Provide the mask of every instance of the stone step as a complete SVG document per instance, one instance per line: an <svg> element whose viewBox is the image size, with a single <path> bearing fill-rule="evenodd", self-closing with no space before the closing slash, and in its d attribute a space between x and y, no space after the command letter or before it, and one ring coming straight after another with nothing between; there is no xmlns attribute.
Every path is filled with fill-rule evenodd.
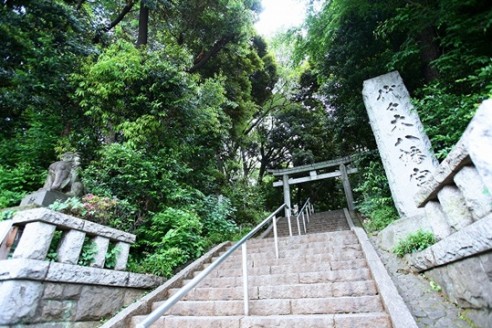
<svg viewBox="0 0 492 328"><path fill-rule="evenodd" d="M387 314L379 312L374 313L352 314L304 315L290 315L286 316L282 315L262 316L222 316L218 317L174 316L162 316L151 328L260 328L271 328L275 327L288 328L297 328L301 327L318 328L391 328L390 320ZM132 318L132 326L134 327L146 317L144 316L137 316Z"/></svg>
<svg viewBox="0 0 492 328"><path fill-rule="evenodd" d="M283 243L287 245L300 244L309 244L313 242L323 242L328 244L332 243L337 244L337 243L348 244L358 243L357 237L355 235L352 231L348 230L349 231L325 232L305 235L299 236L299 235L280 237L279 241L281 245ZM267 238L261 239L256 238L248 240L248 246L253 246L257 244L261 244L271 242L271 238Z"/></svg>
<svg viewBox="0 0 492 328"><path fill-rule="evenodd" d="M354 269L367 267L367 262L365 258L346 260L331 260L329 256L320 254L318 255L309 255L304 258L299 258L294 261L288 258L278 259L275 258L271 259L260 259L252 261L248 259L247 266L249 268L254 268L267 267L267 268L294 264L297 266L301 266L307 264L326 262L329 264L331 270ZM216 271L220 271L230 269L235 269L242 268L242 261L238 260L239 261L227 261L223 263L215 270L211 274ZM206 268L213 263L205 263L202 268Z"/></svg>
<svg viewBox="0 0 492 328"><path fill-rule="evenodd" d="M248 292L250 299L282 299L305 298L341 297L348 296L370 296L377 295L378 291L374 282L370 280L362 281L339 282L327 283L303 284L298 284L278 286L268 286L250 287ZM207 300L243 300L243 289L241 285L240 287L222 288L224 287L214 288L196 288L189 292L182 300L206 301ZM178 292L179 288L169 289L169 297Z"/></svg>
<svg viewBox="0 0 492 328"><path fill-rule="evenodd" d="M338 281L338 282L368 280L372 279L368 268L359 268L357 269L353 269L337 270L317 272L307 272L283 274L253 275L248 275L248 283L251 286L275 286L282 285L303 284L324 283ZM224 277L212 277L208 276L196 287L235 287L242 286L242 276ZM183 279L183 285L187 284L191 279Z"/></svg>
<svg viewBox="0 0 492 328"><path fill-rule="evenodd" d="M262 316L273 315L326 314L351 313L383 312L384 308L380 300L379 296L359 296L355 297L308 298L300 299L271 299L249 300L249 307L250 315L258 315ZM244 304L242 300L230 300L226 301L181 301L175 304L168 312L169 315L200 316L236 316L244 314ZM163 302L155 302L152 306L153 311L163 303Z"/></svg>
<svg viewBox="0 0 492 328"><path fill-rule="evenodd" d="M302 272L331 271L336 270L355 269L368 267L365 259L361 258L352 260L333 261L327 260L317 262L313 261L309 262L303 261L291 261L287 260L283 265L272 265L248 266L248 275L254 276L272 274L280 274ZM243 273L241 265L239 263L234 267L220 267L212 271L209 276L212 277L233 277L242 276ZM197 271L193 273L194 277L201 273ZM358 256L364 256L362 254Z"/></svg>
<svg viewBox="0 0 492 328"><path fill-rule="evenodd" d="M328 244L316 243L312 245L303 247L298 247L290 246L290 248L279 246L279 258L303 257L307 255L330 254L336 255L340 253L343 257L343 253L353 251L363 252L362 251L360 244L352 244L331 246ZM262 248L257 248L253 249L247 248L247 256L248 260L262 260L266 258L270 258L275 259L275 251L274 244L272 243ZM226 261L229 262L242 262L242 255L240 249L239 249L232 253ZM212 258L212 262L220 257L224 252Z"/></svg>
<svg viewBox="0 0 492 328"><path fill-rule="evenodd" d="M306 252L314 254L318 253L335 252L340 252L344 250L361 250L360 244L356 241L352 242L344 241L340 241L339 243L331 242L314 241L308 244L282 243L278 245L280 254L290 254L293 252L307 253ZM275 250L275 245L272 239L266 239L266 244L259 244L251 246L249 243L247 246L247 250L248 256L253 255L257 255L274 254ZM241 251L239 247L236 251L231 254L231 257L241 257ZM219 254L218 256L222 255L225 251Z"/></svg>

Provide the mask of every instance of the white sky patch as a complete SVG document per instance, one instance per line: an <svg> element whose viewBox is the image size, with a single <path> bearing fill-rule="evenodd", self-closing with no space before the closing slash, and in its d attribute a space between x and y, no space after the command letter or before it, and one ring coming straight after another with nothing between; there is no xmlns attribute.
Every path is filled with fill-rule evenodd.
<svg viewBox="0 0 492 328"><path fill-rule="evenodd" d="M255 25L257 32L266 37L270 37L279 32L295 26L300 26L304 20L306 12L306 0L262 0L263 12L259 15L259 20Z"/></svg>

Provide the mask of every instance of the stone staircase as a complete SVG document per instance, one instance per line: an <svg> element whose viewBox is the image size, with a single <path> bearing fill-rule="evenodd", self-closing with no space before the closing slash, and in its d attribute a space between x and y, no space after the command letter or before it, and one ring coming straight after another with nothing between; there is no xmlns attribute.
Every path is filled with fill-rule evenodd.
<svg viewBox="0 0 492 328"><path fill-rule="evenodd" d="M310 229L307 235L279 238L279 259L276 259L272 238L250 240L247 245L248 249L248 270L249 316L244 316L241 254L238 250L232 255L164 316L159 319L152 327L178 328L205 327L221 328L300 327L367 327L382 328L391 327L390 317L385 311L381 298L356 235L351 230L340 230L342 225L338 223L339 212L328 212L332 216L321 213L311 217ZM145 316L135 316L131 319L134 328ZM168 297L177 292L179 288L173 288L168 291ZM163 302L153 302L152 310L156 309ZM322 232L331 229L336 229L341 231ZM190 280L182 280L185 285ZM333 221L337 224L325 224Z"/></svg>
<svg viewBox="0 0 492 328"><path fill-rule="evenodd" d="M306 219L306 232L309 234L315 233L339 231L346 230L350 230L343 210L335 210L335 211L315 213L316 214L311 215L309 222ZM277 228L278 236L289 236L289 228L287 219L283 217L278 219L277 224ZM297 236L299 233L296 216L291 216L292 234ZM299 217L299 225L301 230L301 234L304 234L304 231L302 217ZM269 230L268 237L273 237L273 230Z"/></svg>

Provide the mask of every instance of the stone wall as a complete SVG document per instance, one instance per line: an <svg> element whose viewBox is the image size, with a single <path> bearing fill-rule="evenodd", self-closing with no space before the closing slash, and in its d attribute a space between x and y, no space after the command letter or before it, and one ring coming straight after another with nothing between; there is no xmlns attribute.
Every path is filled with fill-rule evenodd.
<svg viewBox="0 0 492 328"><path fill-rule="evenodd" d="M416 206L425 210L425 215L399 220L380 232L379 239L382 247L391 251L398 240L419 229L432 231L439 241L422 252L411 254L406 257L409 264L416 271L423 272L439 284L450 299L466 311L468 316L480 327L492 327L492 173L492 150L492 131L492 99L483 102L458 143L449 154L432 173L427 181L414 196Z"/></svg>
<svg viewBox="0 0 492 328"><path fill-rule="evenodd" d="M0 225L0 275L0 327L95 327L100 325L102 320L108 319L124 307L138 299L146 292L161 285L165 279L156 276L125 272L130 244L135 241L135 236L124 232L42 208L18 212L10 223ZM90 266L77 265L84 243L88 240L94 243L96 252ZM47 256L55 231L60 231L62 236L57 248L57 261L47 261ZM118 248L113 269L106 268L105 258L110 244Z"/></svg>

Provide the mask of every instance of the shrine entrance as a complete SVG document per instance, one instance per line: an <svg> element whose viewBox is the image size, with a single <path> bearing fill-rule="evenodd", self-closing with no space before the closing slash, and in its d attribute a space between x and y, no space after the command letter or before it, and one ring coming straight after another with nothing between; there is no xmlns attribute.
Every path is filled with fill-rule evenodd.
<svg viewBox="0 0 492 328"><path fill-rule="evenodd" d="M354 211L353 197L348 174L354 173L358 172L356 168L348 167L347 166L356 159L355 156L350 156L327 161L290 168L277 170L267 170L275 176L281 177L281 180L276 181L272 184L275 187L283 186L284 202L287 206L285 208L285 217L290 219L291 213L291 205L290 186L292 185L315 181L324 179L340 177L342 181L347 204L349 211ZM336 170L328 172L325 170L333 167L339 167ZM295 175L297 177L291 177Z"/></svg>

